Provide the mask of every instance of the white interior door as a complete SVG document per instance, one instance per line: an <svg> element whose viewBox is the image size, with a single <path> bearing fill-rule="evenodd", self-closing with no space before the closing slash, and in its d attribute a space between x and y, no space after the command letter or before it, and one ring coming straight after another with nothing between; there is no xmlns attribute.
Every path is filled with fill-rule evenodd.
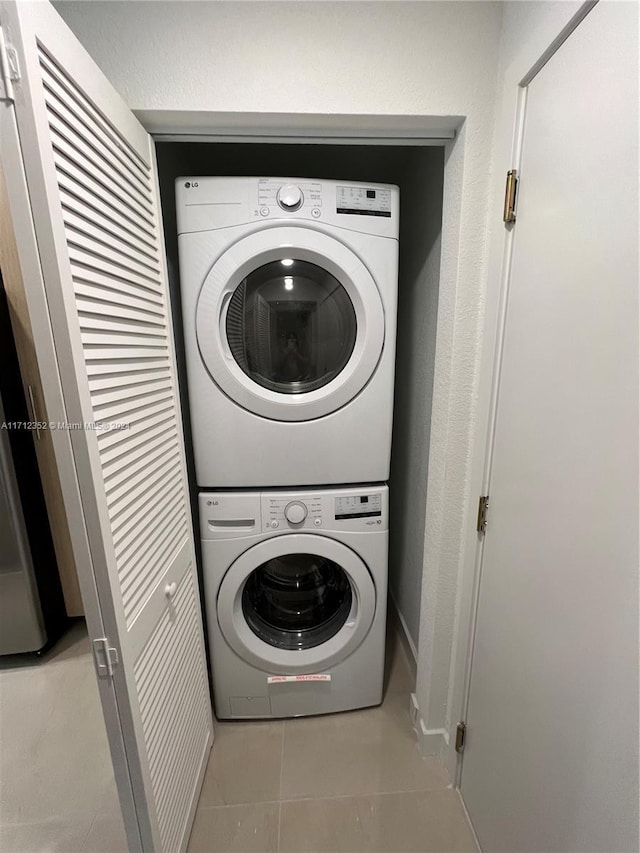
<svg viewBox="0 0 640 853"><path fill-rule="evenodd" d="M491 473L489 522L485 540L460 790L484 851L638 851L638 8L636 4L600 2L530 83L527 98L520 189L504 336Z"/></svg>
<svg viewBox="0 0 640 853"><path fill-rule="evenodd" d="M40 328L51 335L63 399L56 400L53 381L44 385L47 419L99 426L59 430L69 436L67 458L64 442L56 442L58 463L66 472L65 501L85 600L95 590L97 600L86 607L89 629L103 626L113 658L102 667L109 684L100 686L113 755L123 746L125 760L115 768L123 803L133 794L136 820L126 822L131 848L170 853L185 850L213 735L168 296L152 141L48 3L26 3L2 7L4 39L16 50L20 76L13 86L19 143L2 152L13 172L24 169L25 188L11 180L10 199L14 215L33 226L33 242L24 228L18 238L21 265L38 273L30 276L30 310L40 314ZM109 704L109 690L115 694L116 716ZM36 277L43 284L38 304ZM42 364L43 374L51 373L51 364Z"/></svg>

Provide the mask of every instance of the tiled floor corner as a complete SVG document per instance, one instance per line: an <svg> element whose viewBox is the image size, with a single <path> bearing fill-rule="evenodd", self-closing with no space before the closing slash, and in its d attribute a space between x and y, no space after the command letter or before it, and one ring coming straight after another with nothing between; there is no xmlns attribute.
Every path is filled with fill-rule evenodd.
<svg viewBox="0 0 640 853"><path fill-rule="evenodd" d="M437 791L419 791L362 796L329 798L282 802L281 808L279 853L475 853L476 848L457 793L450 788Z"/></svg>
<svg viewBox="0 0 640 853"><path fill-rule="evenodd" d="M40 659L14 655L3 659L0 669L0 742L2 746L2 783L0 787L0 852L9 853L126 853L126 842L89 644L84 623L78 622L54 648Z"/></svg>
<svg viewBox="0 0 640 853"><path fill-rule="evenodd" d="M189 846L189 853L363 853L473 853L477 850L457 792L449 788L446 773L435 759L421 757L408 716L409 698L413 685L405 653L394 630L389 633L384 701L380 707L333 715L269 722L217 723L215 745L209 762Z"/></svg>
<svg viewBox="0 0 640 853"><path fill-rule="evenodd" d="M189 853L470 853L476 850L457 792L449 788L445 772L435 759L421 758L408 715L412 679L403 648L394 630L389 631L384 701L380 707L333 715L287 720L216 724L215 746L210 756L189 845ZM18 853L127 853L86 633L79 625L42 663L17 662L0 670L4 782L0 798L0 852ZM11 737L20 728L20 739Z"/></svg>

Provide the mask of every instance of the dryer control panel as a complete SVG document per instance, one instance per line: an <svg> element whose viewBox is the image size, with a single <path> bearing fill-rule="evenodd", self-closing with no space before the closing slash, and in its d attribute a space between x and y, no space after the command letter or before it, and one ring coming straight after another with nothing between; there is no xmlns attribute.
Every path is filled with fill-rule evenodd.
<svg viewBox="0 0 640 853"><path fill-rule="evenodd" d="M203 539L230 538L301 531L319 533L333 531L388 531L388 486L381 485L329 490L309 490L293 491L277 490L266 492L203 492L199 496L201 534Z"/></svg>
<svg viewBox="0 0 640 853"><path fill-rule="evenodd" d="M291 221L321 230L327 227L338 227L371 235L399 239L399 188L394 185L293 177L228 177L186 176L175 180L178 234L220 229L252 224L260 228Z"/></svg>

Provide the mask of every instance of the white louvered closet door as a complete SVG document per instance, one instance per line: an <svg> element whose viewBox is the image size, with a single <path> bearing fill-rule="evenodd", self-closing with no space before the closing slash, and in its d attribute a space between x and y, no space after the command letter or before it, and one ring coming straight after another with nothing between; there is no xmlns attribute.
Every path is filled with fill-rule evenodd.
<svg viewBox="0 0 640 853"><path fill-rule="evenodd" d="M157 853L176 853L185 849L213 734L175 364L152 141L50 5L26 3L3 9L4 38L17 50L21 79L14 84L17 124L68 422L100 425L100 429L73 429L71 441L92 563L79 569L94 572L100 608L118 659L112 674L143 849Z"/></svg>

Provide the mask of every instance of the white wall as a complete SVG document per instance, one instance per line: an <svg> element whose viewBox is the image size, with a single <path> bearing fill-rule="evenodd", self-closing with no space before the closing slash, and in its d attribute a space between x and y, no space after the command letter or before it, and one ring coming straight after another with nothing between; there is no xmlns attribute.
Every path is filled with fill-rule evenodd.
<svg viewBox="0 0 640 853"><path fill-rule="evenodd" d="M389 575L390 590L415 655L419 644L421 594L424 562L424 537L439 290L443 178L443 148L428 147L421 149L405 149L401 188L401 218L395 396L390 488L391 497Z"/></svg>
<svg viewBox="0 0 640 853"><path fill-rule="evenodd" d="M446 154L438 327L430 453L417 693L426 728L444 731L459 576L462 562L486 269L486 230L502 2L278 2L102 2L86 2L60 2L55 5L129 105L136 110L205 110L228 113L347 114L463 117L464 123Z"/></svg>
<svg viewBox="0 0 640 853"><path fill-rule="evenodd" d="M501 3L455 2L231 2L212 0L201 2L81 2L70 1L54 4L132 109L205 110L239 112L284 112L405 113L473 116L479 125L490 126Z"/></svg>

